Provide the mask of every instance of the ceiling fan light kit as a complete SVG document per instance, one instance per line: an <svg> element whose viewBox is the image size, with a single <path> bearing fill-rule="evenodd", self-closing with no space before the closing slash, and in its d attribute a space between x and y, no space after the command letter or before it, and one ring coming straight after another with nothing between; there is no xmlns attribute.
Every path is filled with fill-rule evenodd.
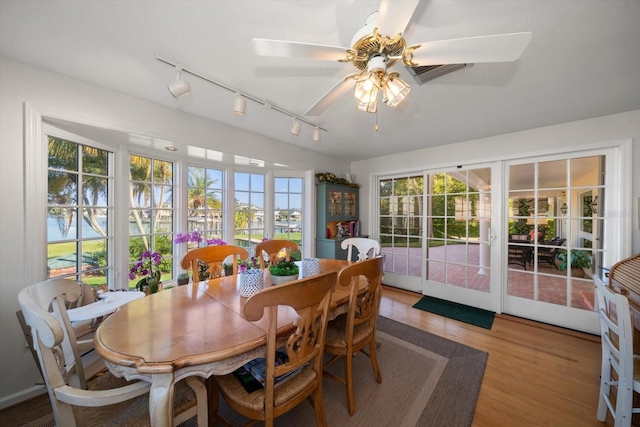
<svg viewBox="0 0 640 427"><path fill-rule="evenodd" d="M377 112L377 102L380 90L384 102L391 107L399 105L408 95L411 89L407 83L402 80L397 72L387 73L387 70L400 60L406 67L441 66L456 64L456 69L475 63L515 61L519 58L531 39L531 32L526 32L494 35L425 42L408 46L403 34L420 0L395 1L391 0L381 0L379 9L368 16L363 27L357 31L352 39L350 48L299 42L253 38L252 45L257 55L280 57L296 57L343 62L350 62L359 72L345 77L307 110L306 115L320 115L336 98L344 93L344 87L351 80L355 80L353 92L357 100L356 110L373 113Z"/></svg>

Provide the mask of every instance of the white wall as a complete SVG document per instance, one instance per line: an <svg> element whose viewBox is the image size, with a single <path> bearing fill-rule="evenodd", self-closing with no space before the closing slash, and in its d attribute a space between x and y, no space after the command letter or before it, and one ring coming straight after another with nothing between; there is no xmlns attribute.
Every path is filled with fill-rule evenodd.
<svg viewBox="0 0 640 427"><path fill-rule="evenodd" d="M343 160L313 152L281 142L125 95L0 57L0 175L0 335L2 343L0 350L0 408L10 405L36 391L31 389L36 381L41 381L31 355L25 347L25 342L15 315L18 308L17 295L25 285L24 271L30 268L29 255L24 253L24 229L29 225L24 222L24 164L30 160L24 158L23 103L27 103L42 114L101 127L173 141L180 145L197 146L234 154L242 154L268 161L296 165L298 170L328 170L340 175L349 171L349 164Z"/></svg>
<svg viewBox="0 0 640 427"><path fill-rule="evenodd" d="M358 177L358 181L361 185L360 202L361 223L363 232L373 235L370 207L371 180L373 176L409 171L413 172L435 167L447 167L513 158L520 158L554 150L571 150L572 148L613 141L632 139L632 166L631 195L626 202L628 208L624 214L632 216L632 254L640 252L639 204L640 194L640 109L630 112L561 124L475 140L355 162L351 166L351 173Z"/></svg>

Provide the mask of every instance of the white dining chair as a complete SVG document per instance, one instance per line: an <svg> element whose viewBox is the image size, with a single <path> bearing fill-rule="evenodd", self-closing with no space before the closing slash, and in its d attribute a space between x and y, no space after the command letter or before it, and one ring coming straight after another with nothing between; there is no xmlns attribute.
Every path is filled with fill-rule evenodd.
<svg viewBox="0 0 640 427"><path fill-rule="evenodd" d="M25 288L18 295L19 304L26 324L30 330L34 348L37 354L53 410L55 424L59 426L93 425L148 425L150 421L148 394L151 386L145 381L130 382L123 378L119 378L106 371L90 379L86 378L86 388L78 388L69 382L80 363L76 355L61 351L60 347L68 346L72 331L67 322L61 321L61 313L65 312L67 304L75 302L80 295L80 289L75 281L64 279L36 283ZM174 424L177 425L196 416L198 427L207 425L207 394L205 385L193 376L176 383L174 391Z"/></svg>
<svg viewBox="0 0 640 427"><path fill-rule="evenodd" d="M596 308L600 322L602 353L602 359L600 392L597 419L605 422L608 409L614 420L614 427L630 426L632 421L632 414L640 413L640 408L633 408L633 392L640 392L640 383L636 376L634 366L635 360L633 352L633 329L628 299L624 295L614 292L603 284L604 283L594 274L593 279L595 287L596 301ZM611 386L616 386L615 405L613 404L610 394L612 390Z"/></svg>
<svg viewBox="0 0 640 427"><path fill-rule="evenodd" d="M358 251L358 257L357 261L360 261L372 258L376 256L380 255L381 250L379 242L373 239L358 237L353 237L342 240L341 247L344 250L348 250L347 255L347 260L352 260L352 251L354 246Z"/></svg>

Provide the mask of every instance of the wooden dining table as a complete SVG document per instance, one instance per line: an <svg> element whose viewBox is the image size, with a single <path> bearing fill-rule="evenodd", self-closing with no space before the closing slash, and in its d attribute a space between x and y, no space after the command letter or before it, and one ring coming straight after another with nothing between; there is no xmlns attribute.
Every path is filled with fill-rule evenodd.
<svg viewBox="0 0 640 427"><path fill-rule="evenodd" d="M165 427L173 425L173 406L174 384L183 378L194 375L206 378L212 375L228 374L251 360L265 355L267 318L252 323L243 317L242 310L247 298L242 297L239 292L238 277L234 275L168 289L131 302L107 318L99 327L94 338L96 351L104 358L106 365L114 375L130 379L139 379L151 383L149 403L152 426ZM334 316L345 311L349 296L349 287L337 284L332 292L331 308ZM298 314L292 308L281 306L278 312L278 330L283 333L292 328ZM340 260L320 259L320 273L338 272L352 262ZM272 286L268 271L264 271L264 286Z"/></svg>

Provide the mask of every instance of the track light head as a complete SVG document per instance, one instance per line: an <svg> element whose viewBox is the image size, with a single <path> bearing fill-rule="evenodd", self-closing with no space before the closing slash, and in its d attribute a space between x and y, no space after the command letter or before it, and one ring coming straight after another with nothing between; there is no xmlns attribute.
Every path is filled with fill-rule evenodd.
<svg viewBox="0 0 640 427"><path fill-rule="evenodd" d="M290 133L296 136L298 136L301 130L301 122L294 117L293 120L292 127L291 125Z"/></svg>
<svg viewBox="0 0 640 427"><path fill-rule="evenodd" d="M321 139L321 133L320 128L316 126L313 133L313 141L315 142L319 142Z"/></svg>
<svg viewBox="0 0 640 427"><path fill-rule="evenodd" d="M173 96L177 99L191 92L191 87L189 83L185 80L180 79L180 73L181 69L176 67L177 76L176 80L168 85L168 89Z"/></svg>
<svg viewBox="0 0 640 427"><path fill-rule="evenodd" d="M246 105L246 101L244 97L238 92L237 91L234 103L234 113L241 115L245 114Z"/></svg>

